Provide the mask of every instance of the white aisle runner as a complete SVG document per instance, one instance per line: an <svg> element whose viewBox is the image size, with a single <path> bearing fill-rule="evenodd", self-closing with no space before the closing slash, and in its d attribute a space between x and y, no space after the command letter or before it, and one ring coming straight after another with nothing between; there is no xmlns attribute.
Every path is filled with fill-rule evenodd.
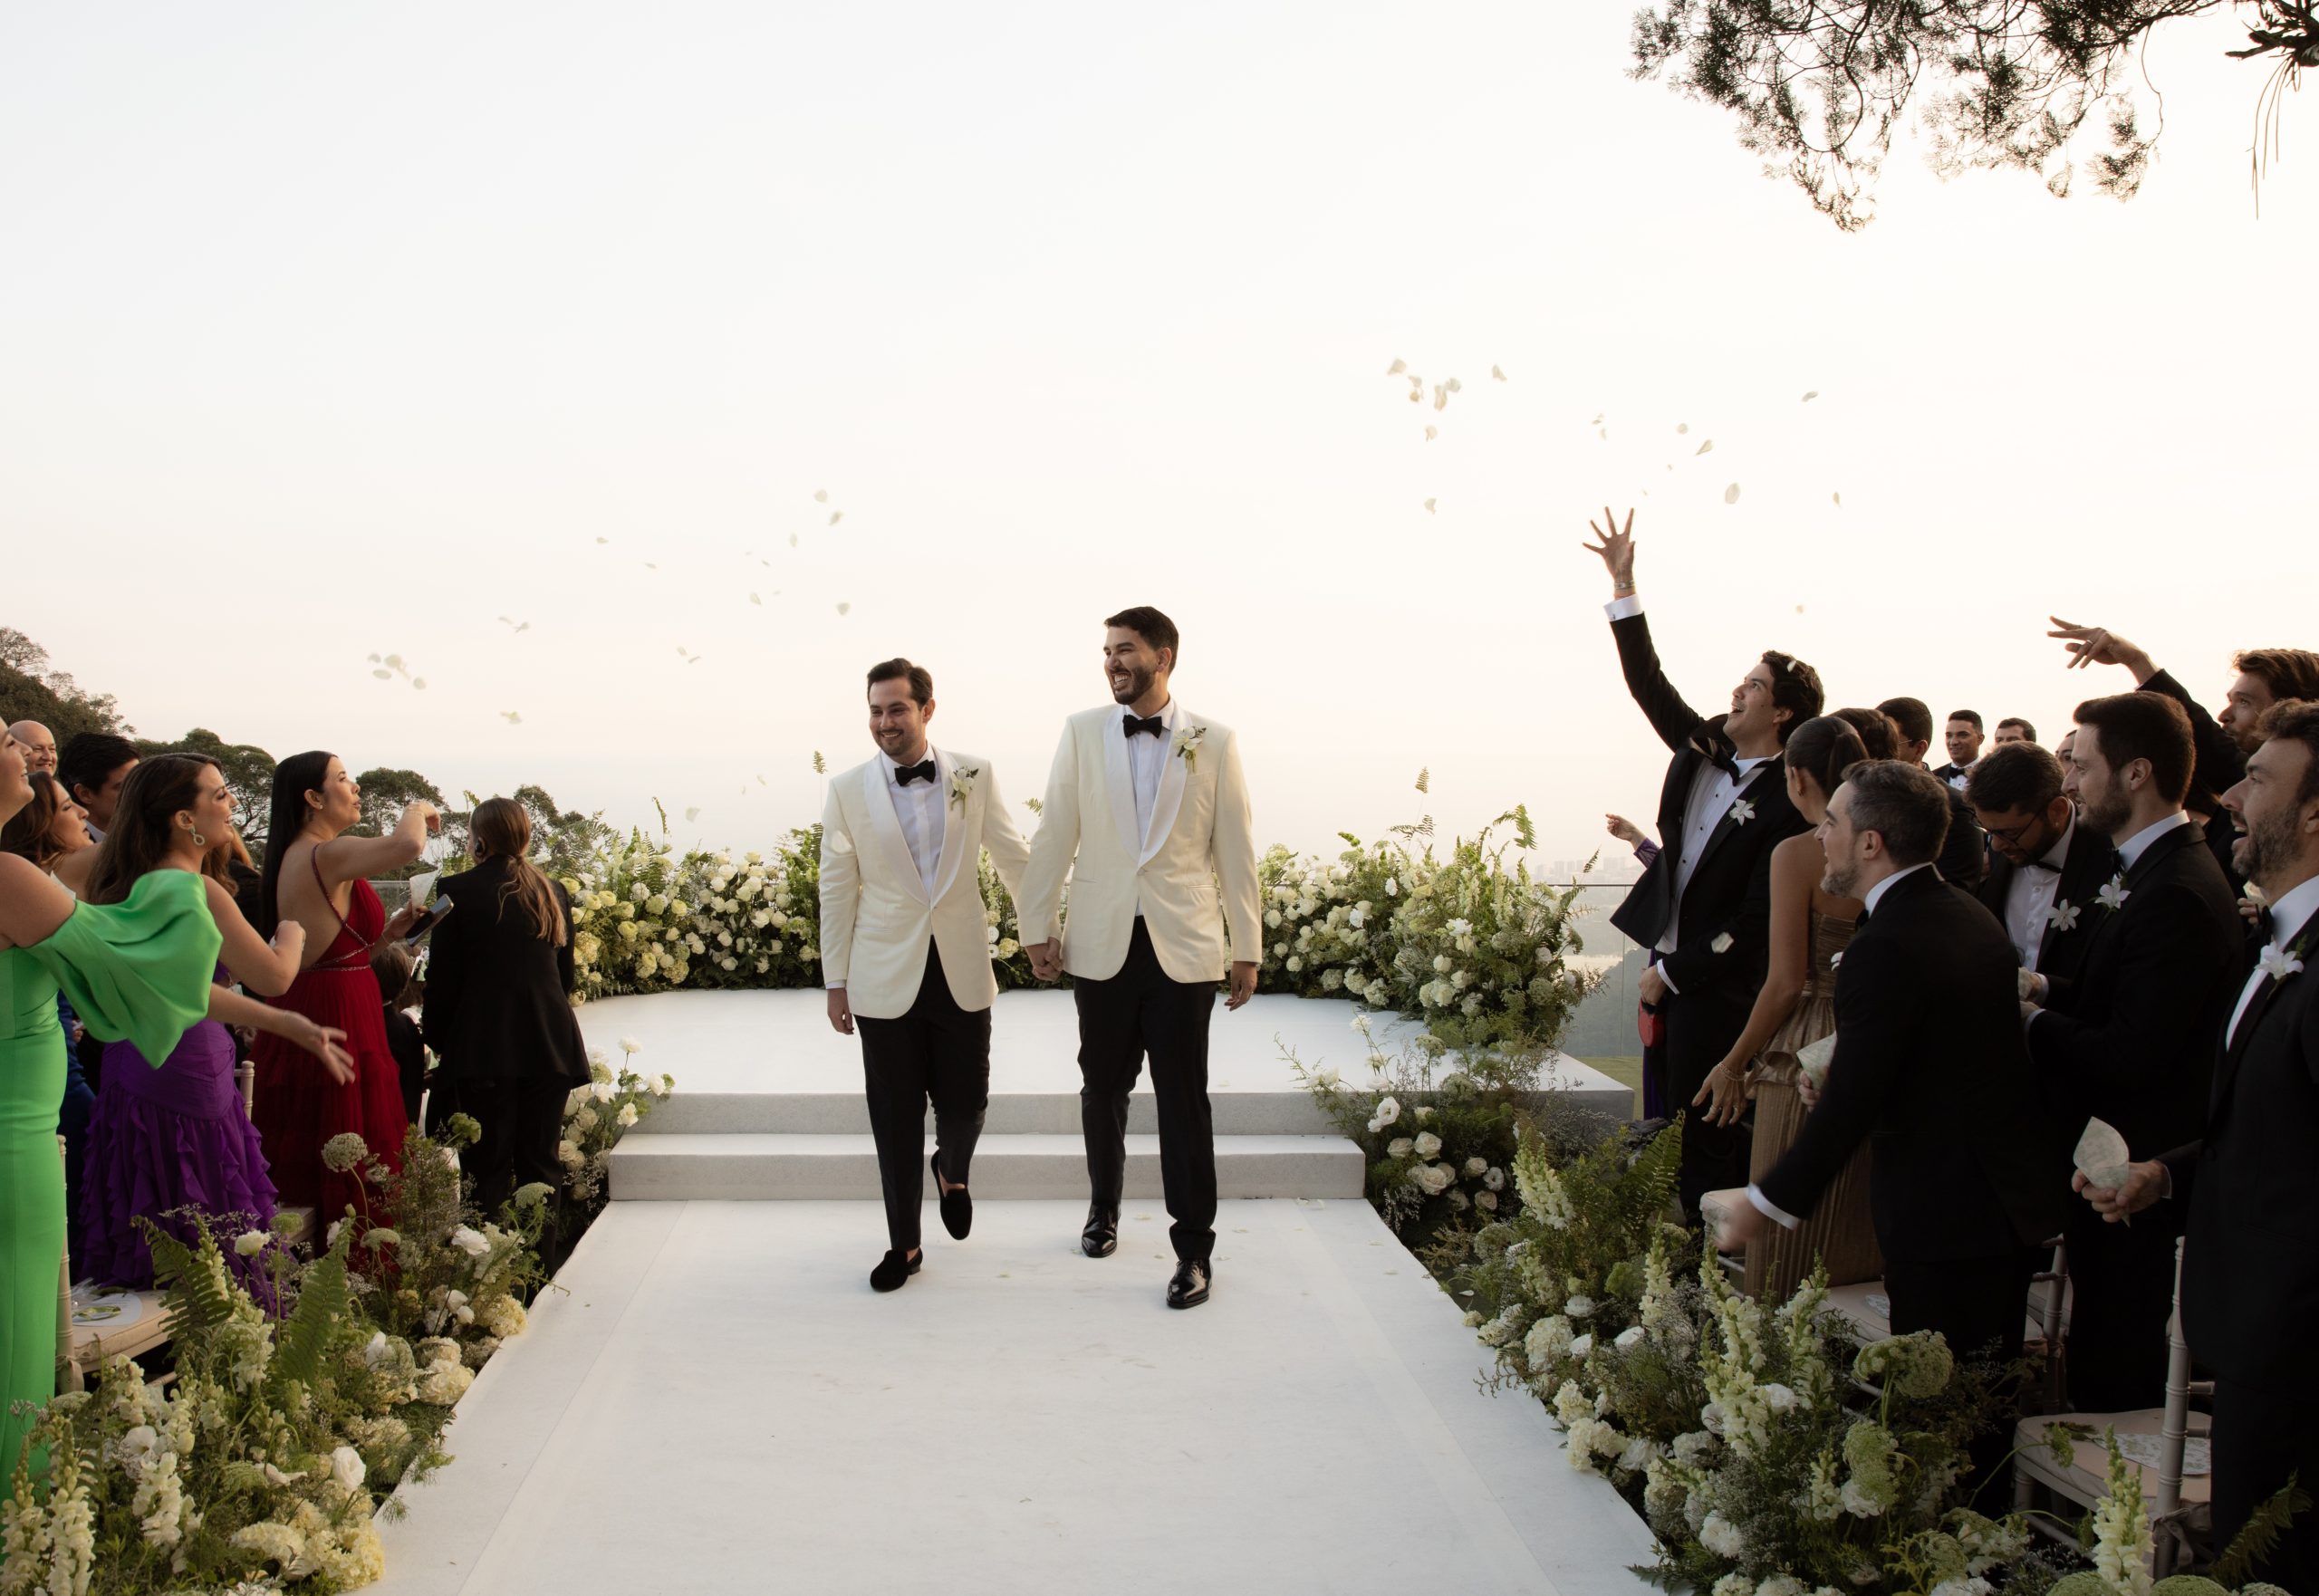
<svg viewBox="0 0 2319 1596"><path fill-rule="evenodd" d="M1476 1389L1482 1353L1453 1306L1363 1202L1270 1200L1222 1206L1215 1300L1190 1312L1165 1309L1166 1215L1156 1201L1128 1205L1118 1256L1095 1262L1078 1254L1079 1202L983 1202L968 1242L951 1243L928 1206L928 1269L892 1297L870 1293L865 1275L883 1247L880 1211L869 1202L615 1203L585 1238L553 1294L480 1376L447 1437L457 1462L406 1495L408 1516L382 1525L390 1566L380 1596L561 1596L775 1591L1078 1596L1083 1592L1388 1593L1429 1590L1630 1596L1650 1553L1648 1532L1604 1483L1569 1467L1559 1432L1535 1399Z"/></svg>

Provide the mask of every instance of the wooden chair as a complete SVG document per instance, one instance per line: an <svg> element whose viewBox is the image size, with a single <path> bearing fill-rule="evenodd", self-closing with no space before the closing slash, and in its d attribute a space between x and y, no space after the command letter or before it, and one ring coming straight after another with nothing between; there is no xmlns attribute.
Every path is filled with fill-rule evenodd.
<svg viewBox="0 0 2319 1596"><path fill-rule="evenodd" d="M2209 1502L2210 1475L2187 1476L2184 1464L2190 1437L2208 1435L2207 1416L2190 1412L2190 1398L2212 1393L2211 1382L2191 1380L2191 1358L2180 1324L2181 1242L2176 1247L2175 1297L2167 1329L2170 1353L2163 1407L2120 1413L2063 1413L2023 1419L2016 1428L2016 1508L2028 1508L2038 1488L2087 1509L2106 1494L2108 1461L2103 1432L2113 1429L2122 1442L2134 1436L2155 1439L2156 1466L2128 1460L2141 1485L2153 1534L2152 1572L2164 1579L2190 1543L2193 1528L2203 1525ZM2067 1466L2057 1463L2045 1445L2045 1430L2054 1422L2070 1426L2074 1432L2073 1457ZM2058 1541L2074 1544L2074 1536L2044 1518L2031 1517L2029 1524Z"/></svg>
<svg viewBox="0 0 2319 1596"><path fill-rule="evenodd" d="M156 1290L129 1293L142 1307L135 1322L118 1330L74 1323L76 1302L69 1243L61 1260L58 1322L57 1388L59 1394L84 1389L89 1379L112 1356L140 1357L170 1340L171 1318L165 1293ZM83 1303L94 1295L94 1286L85 1286L77 1303ZM63 1149L63 1138L59 1137L60 1157Z"/></svg>

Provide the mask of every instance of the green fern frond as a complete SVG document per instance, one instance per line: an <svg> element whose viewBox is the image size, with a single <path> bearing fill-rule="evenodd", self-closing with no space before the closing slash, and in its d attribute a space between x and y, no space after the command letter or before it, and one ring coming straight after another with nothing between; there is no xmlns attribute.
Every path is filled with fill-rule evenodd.
<svg viewBox="0 0 2319 1596"><path fill-rule="evenodd" d="M304 1272L295 1309L278 1330L275 1351L268 1369L268 1382L277 1399L284 1398L292 1383L311 1387L321 1373L323 1352L332 1332L349 1316L353 1309L345 1259L355 1230L351 1224L342 1229L336 1242Z"/></svg>
<svg viewBox="0 0 2319 1596"><path fill-rule="evenodd" d="M2311 1510L2312 1498L2299 1487L2296 1476L2291 1473L2286 1485L2258 1506L2215 1564L2212 1576L2218 1582L2233 1591L2247 1582L2256 1567L2267 1560L2295 1516Z"/></svg>
<svg viewBox="0 0 2319 1596"><path fill-rule="evenodd" d="M154 1266L156 1283L163 1289L177 1316L178 1334L184 1337L226 1322L232 1312L232 1299L220 1251L205 1226L200 1226L198 1250L191 1248L142 1215L136 1219L145 1235Z"/></svg>

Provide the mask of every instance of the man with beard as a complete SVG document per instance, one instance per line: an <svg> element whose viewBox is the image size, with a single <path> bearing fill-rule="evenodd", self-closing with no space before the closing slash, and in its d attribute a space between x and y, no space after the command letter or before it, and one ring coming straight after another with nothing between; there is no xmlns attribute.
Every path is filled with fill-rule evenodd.
<svg viewBox="0 0 2319 1596"><path fill-rule="evenodd" d="M1670 754L1657 817L1662 848L1611 918L1614 927L1660 957L1641 975L1638 994L1662 1019L1666 1078L1660 1101L1673 1108L1689 1105L1744 1031L1769 962L1769 858L1779 842L1806 828L1787 795L1783 750L1790 730L1820 714L1824 699L1818 676L1809 665L1776 650L1764 652L1731 692L1728 714L1709 717L1691 707L1663 673L1635 585L1631 511L1621 526L1606 507L1600 545L1583 545L1602 558L1613 581L1613 601L1607 608L1628 689ZM1703 1194L1746 1184L1753 1123L1717 1126L1702 1112L1683 1118L1680 1197L1685 1215L1696 1215Z"/></svg>
<svg viewBox="0 0 2319 1596"><path fill-rule="evenodd" d="M2287 702L2266 711L2245 777L2220 800L2244 832L2236 848L2239 866L2269 901L2258 941L2242 966L2214 1053L2215 1070L2204 1138L2134 1164L2115 1191L2075 1182L2102 1218L2115 1222L2170 1197L2159 1211L2188 1209L2181 1297L2185 1334L2216 1380L2212 1418L2214 1544L2228 1545L2254 1511L2295 1476L2307 1490L2319 1479L2319 1378L2299 1333L2319 1317L2319 1187L2310 1177L2319 1159L2319 979L2305 968L2319 952L2319 703ZM2319 1514L2297 1515L2259 1577L2301 1593L2319 1590Z"/></svg>
<svg viewBox="0 0 2319 1596"><path fill-rule="evenodd" d="M2049 637L2064 639L2071 669L2100 663L2128 668L2141 690L2161 694L2182 705L2190 720L2197 744L2197 758L2186 808L2213 817L2207 842L2235 887L2244 882L2232 860L2233 828L2222 820L2217 797L2241 779L2247 756L2260 744L2260 717L2276 703L2291 699L2319 702L2319 654L2297 649L2268 648L2240 650L2230 662L2235 676L2219 715L2208 715L2179 682L2156 665L2147 650L2103 627L2071 624L2054 617Z"/></svg>
<svg viewBox="0 0 2319 1596"><path fill-rule="evenodd" d="M1208 1025L1219 981L1229 976L1228 1010L1242 1007L1254 994L1264 932L1251 812L1236 736L1229 728L1182 707L1169 687L1180 646L1177 626L1157 609L1140 605L1108 618L1102 661L1114 704L1071 716L1056 753L1018 903L1023 939L1041 980L1070 971L1079 1021L1082 1115L1092 1195L1082 1250L1098 1259L1116 1251L1130 1096L1148 1053L1158 1118L1163 1187L1178 1262L1166 1295L1170 1308L1190 1309L1210 1297L1217 1192L1208 1079ZM1072 876L1067 918L1057 934L1066 872Z"/></svg>
<svg viewBox="0 0 2319 1596"><path fill-rule="evenodd" d="M1933 870L1948 822L1948 789L1914 764L1879 762L1855 765L1831 801L1820 834L1826 864L1823 890L1866 904L1837 973L1835 1054L1824 1085L1795 1144L1731 1214L1720 1241L1727 1248L1757 1235L1767 1219L1792 1229L1813 1210L1861 1142L1874 1139L1869 1204L1883 1260L1891 1332L1939 1331L1960 1357L1993 1349L2001 1363L2022 1351L2028 1286L2067 1205L2066 1157L2030 1085L2016 1002L2016 953L1989 911ZM1976 1438L1972 1448L1982 1504L2005 1501L1990 1473L2007 1450L2008 1436L1995 1431Z"/></svg>
<svg viewBox="0 0 2319 1596"><path fill-rule="evenodd" d="M2060 1119L2073 1133L2098 1117L2122 1135L2131 1157L2146 1159L2197 1138L2204 1122L2211 1034L2238 983L2242 932L2231 889L2183 805L2194 759L2190 720L2173 698L2139 691L2089 700L2075 710L2077 739L2072 754L2084 831L2109 838L2118 850L2119 869L2082 910L2097 923L2065 1006L2026 1005L2027 1043L2038 1081ZM2173 1226L2105 1227L2090 1210L2078 1210L2067 1236L2074 1294L2068 1374L2070 1403L2082 1411L2121 1411L2162 1402L2173 1274Z"/></svg>
<svg viewBox="0 0 2319 1596"><path fill-rule="evenodd" d="M2116 851L2107 838L2083 825L2063 787L2063 766L2054 756L2030 742L1998 746L1973 766L1966 794L1989 840L1993 863L1977 895L2005 927L2040 1002L2064 1008L2099 920L2093 910L2096 894L2116 870Z"/></svg>

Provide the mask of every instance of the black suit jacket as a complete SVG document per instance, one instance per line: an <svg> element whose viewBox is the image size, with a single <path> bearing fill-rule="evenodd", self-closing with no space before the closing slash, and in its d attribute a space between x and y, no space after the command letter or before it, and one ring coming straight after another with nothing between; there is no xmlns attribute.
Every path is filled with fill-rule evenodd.
<svg viewBox="0 0 2319 1596"><path fill-rule="evenodd" d="M1986 876L1988 860L1986 836L1962 791L1945 786L1949 808L1949 824L1937 864L1944 880L1969 892L1976 890Z"/></svg>
<svg viewBox="0 0 2319 1596"><path fill-rule="evenodd" d="M1999 923L1971 896L1923 869L1894 881L1856 930L1836 973L1836 1050L1825 1089L1789 1151L1758 1184L1766 1198L1789 1215L1806 1216L1862 1141L1872 1141L1871 1209L1881 1249L1888 1262L1931 1263L2011 1256L2057 1234L2072 1202L2067 1149L2032 1089L2022 1038L2016 988L2017 958Z"/></svg>
<svg viewBox="0 0 2319 1596"><path fill-rule="evenodd" d="M2075 1134L2089 1117L2100 1117L2122 1132L2134 1159L2149 1159L2199 1135L2208 1093L2213 1029L2224 1020L2241 984L2245 939L2233 895L2205 846L2195 821L2151 841L2124 877L2127 899L2113 911L2089 901L2082 907L2093 932L2066 1009L2040 1014L2028 1028L2028 1044L2039 1081L2060 1120Z"/></svg>
<svg viewBox="0 0 2319 1596"><path fill-rule="evenodd" d="M2191 787L2186 808L2212 817L2208 828L2207 845L2234 891L2243 889L2247 879L2239 873L2231 852L2237 830L2217 801L2243 777L2247 755L2231 736L2171 675L2162 670L2154 674L2141 688L2172 697L2187 710L2193 729L2196 755Z"/></svg>
<svg viewBox="0 0 2319 1596"><path fill-rule="evenodd" d="M441 1056L440 1072L452 1079L562 1079L582 1084L590 1079L585 1049L569 999L576 982L569 934L561 947L540 937L522 903L500 896L511 867L506 860L492 860L440 883L454 906L433 929L422 1015L426 1041ZM572 923L568 897L560 884L550 881L569 928Z"/></svg>
<svg viewBox="0 0 2319 1596"><path fill-rule="evenodd" d="M2182 1308L2186 1335L2199 1360L2222 1379L2304 1391L2319 1383L2302 1338L2319 1319L2319 916L2314 916L2292 942L2311 969L2259 985L2234 1039L2217 1046L2205 1138L2165 1154L2178 1200L2188 1200ZM2249 958L2233 985L2232 1006L2254 962Z"/></svg>
<svg viewBox="0 0 2319 1596"><path fill-rule="evenodd" d="M2048 1008L2065 1011L2074 1005L2077 983L2099 919L2095 906L2096 894L2117 870L2116 851L2109 839L2078 822L2074 829L2054 896L2055 909L2065 903L2080 910L2074 926L2047 925L2040 945L2037 970L2049 983ZM2018 869L2001 854L1991 851L1988 872L1975 894L2003 926L2006 900Z"/></svg>
<svg viewBox="0 0 2319 1596"><path fill-rule="evenodd" d="M1807 828L1787 796L1784 760L1776 757L1759 766L1741 794L1753 814L1744 820L1737 803L1708 836L1679 904L1674 887L1693 779L1717 750L1730 751L1722 716L1705 717L1689 707L1664 674L1642 615L1612 622L1627 685L1655 731L1672 751L1657 813L1661 849L1612 917L1612 925L1647 949L1658 942L1672 918L1677 926L1677 951L1662 962L1669 979L1683 999L1718 1001L1746 1010L1768 968L1769 855L1780 841ZM1714 944L1727 934L1731 939L1718 954Z"/></svg>

